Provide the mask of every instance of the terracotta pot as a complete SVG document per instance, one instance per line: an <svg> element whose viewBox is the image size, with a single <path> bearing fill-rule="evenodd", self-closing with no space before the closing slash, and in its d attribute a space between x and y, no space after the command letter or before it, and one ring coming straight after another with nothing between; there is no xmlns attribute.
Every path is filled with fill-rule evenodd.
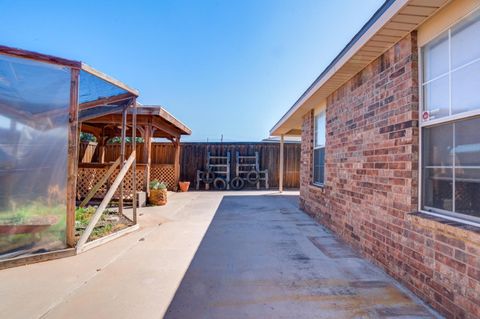
<svg viewBox="0 0 480 319"><path fill-rule="evenodd" d="M182 182L179 182L179 187L181 192L187 192L189 189L190 182L186 181Z"/></svg>
<svg viewBox="0 0 480 319"><path fill-rule="evenodd" d="M158 190L152 189L150 189L149 202L150 204L155 205L165 205L167 202L167 190L165 189Z"/></svg>

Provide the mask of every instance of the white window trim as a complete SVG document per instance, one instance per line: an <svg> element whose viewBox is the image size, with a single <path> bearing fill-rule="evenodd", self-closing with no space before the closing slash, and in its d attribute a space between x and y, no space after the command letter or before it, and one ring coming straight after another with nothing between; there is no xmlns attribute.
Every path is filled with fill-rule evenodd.
<svg viewBox="0 0 480 319"><path fill-rule="evenodd" d="M423 86L439 78L448 74L449 80L449 91L451 91L451 73L476 62L480 59L475 59L464 65L451 70L450 44L451 28L460 23L466 18L476 12L480 8L476 8L463 17L440 32L422 46L417 48L418 60L418 75L419 79L418 83L419 93L419 141L418 182L418 211L425 214L473 226L480 227L480 218L454 212L446 211L436 208L435 211L428 211L423 209L423 149L423 128L469 118L480 116L480 109L464 112L446 116L436 119L424 121L422 116L424 103L423 94ZM449 71L430 80L424 83L423 80L423 60L422 49L432 41L439 37L448 29L449 47ZM451 92L449 92L449 114L451 114ZM453 183L453 195L455 192L455 183Z"/></svg>
<svg viewBox="0 0 480 319"><path fill-rule="evenodd" d="M325 156L324 159L324 174L323 183L316 182L315 179L315 150L323 148L324 149L324 153L326 156L325 152L326 140L326 110L323 110L317 113L314 113L314 117L313 144L312 165L312 185L324 188L325 184ZM325 117L325 144L318 146L316 145L317 119L318 115L319 116L323 114Z"/></svg>

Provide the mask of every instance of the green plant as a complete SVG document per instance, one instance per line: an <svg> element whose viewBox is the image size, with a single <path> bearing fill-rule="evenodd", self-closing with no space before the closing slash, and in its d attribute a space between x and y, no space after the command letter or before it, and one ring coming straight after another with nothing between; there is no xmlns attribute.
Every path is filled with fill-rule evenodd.
<svg viewBox="0 0 480 319"><path fill-rule="evenodd" d="M164 182L160 182L157 180L152 180L149 185L149 188L153 190L163 190L167 189L168 184Z"/></svg>
<svg viewBox="0 0 480 319"><path fill-rule="evenodd" d="M94 206L90 206L86 207L80 207L76 209L75 215L75 219L78 225L82 225L84 226L88 225L89 222L96 210Z"/></svg>
<svg viewBox="0 0 480 319"><path fill-rule="evenodd" d="M111 219L112 216L117 215L117 212L111 211L107 209L102 214L99 221L98 221L89 237L91 241L92 240L105 236L115 231L115 230L118 225L116 225L117 221ZM92 206L77 208L75 213L76 221L77 236L80 236L88 225L96 211L96 207Z"/></svg>
<svg viewBox="0 0 480 319"><path fill-rule="evenodd" d="M81 132L80 135L80 141L85 142L95 142L97 141L95 136L93 134L89 133Z"/></svg>
<svg viewBox="0 0 480 319"><path fill-rule="evenodd" d="M121 137L113 137L113 138L109 140L108 144L120 144L121 142ZM136 137L136 143L144 143L144 139L141 137ZM132 142L132 141L131 137L126 137L125 142L128 144Z"/></svg>
<svg viewBox="0 0 480 319"><path fill-rule="evenodd" d="M111 233L113 229L113 225L109 224L106 224L106 225L94 228L91 235L89 236L93 239L103 237Z"/></svg>

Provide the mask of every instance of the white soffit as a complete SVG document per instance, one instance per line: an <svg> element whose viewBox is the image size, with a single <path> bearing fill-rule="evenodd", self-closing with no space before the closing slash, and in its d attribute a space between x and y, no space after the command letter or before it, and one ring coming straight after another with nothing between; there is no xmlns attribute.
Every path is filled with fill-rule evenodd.
<svg viewBox="0 0 480 319"><path fill-rule="evenodd" d="M375 14L345 48L288 111L270 131L270 135L275 136L297 132L301 128L302 116L317 105L324 99L389 49L396 43L415 29L449 2L451 0L392 0L386 2Z"/></svg>

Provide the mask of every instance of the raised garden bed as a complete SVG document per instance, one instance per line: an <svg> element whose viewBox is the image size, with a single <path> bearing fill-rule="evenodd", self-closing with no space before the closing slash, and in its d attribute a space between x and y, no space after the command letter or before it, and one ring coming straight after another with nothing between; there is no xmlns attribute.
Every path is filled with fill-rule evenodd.
<svg viewBox="0 0 480 319"><path fill-rule="evenodd" d="M107 209L102 215L89 237L89 242L112 234L129 227L133 225L133 222L125 216L121 214L114 209ZM89 206L84 208L77 208L76 213L76 231L75 235L77 240L78 240L85 230L89 223L97 208L93 206Z"/></svg>

